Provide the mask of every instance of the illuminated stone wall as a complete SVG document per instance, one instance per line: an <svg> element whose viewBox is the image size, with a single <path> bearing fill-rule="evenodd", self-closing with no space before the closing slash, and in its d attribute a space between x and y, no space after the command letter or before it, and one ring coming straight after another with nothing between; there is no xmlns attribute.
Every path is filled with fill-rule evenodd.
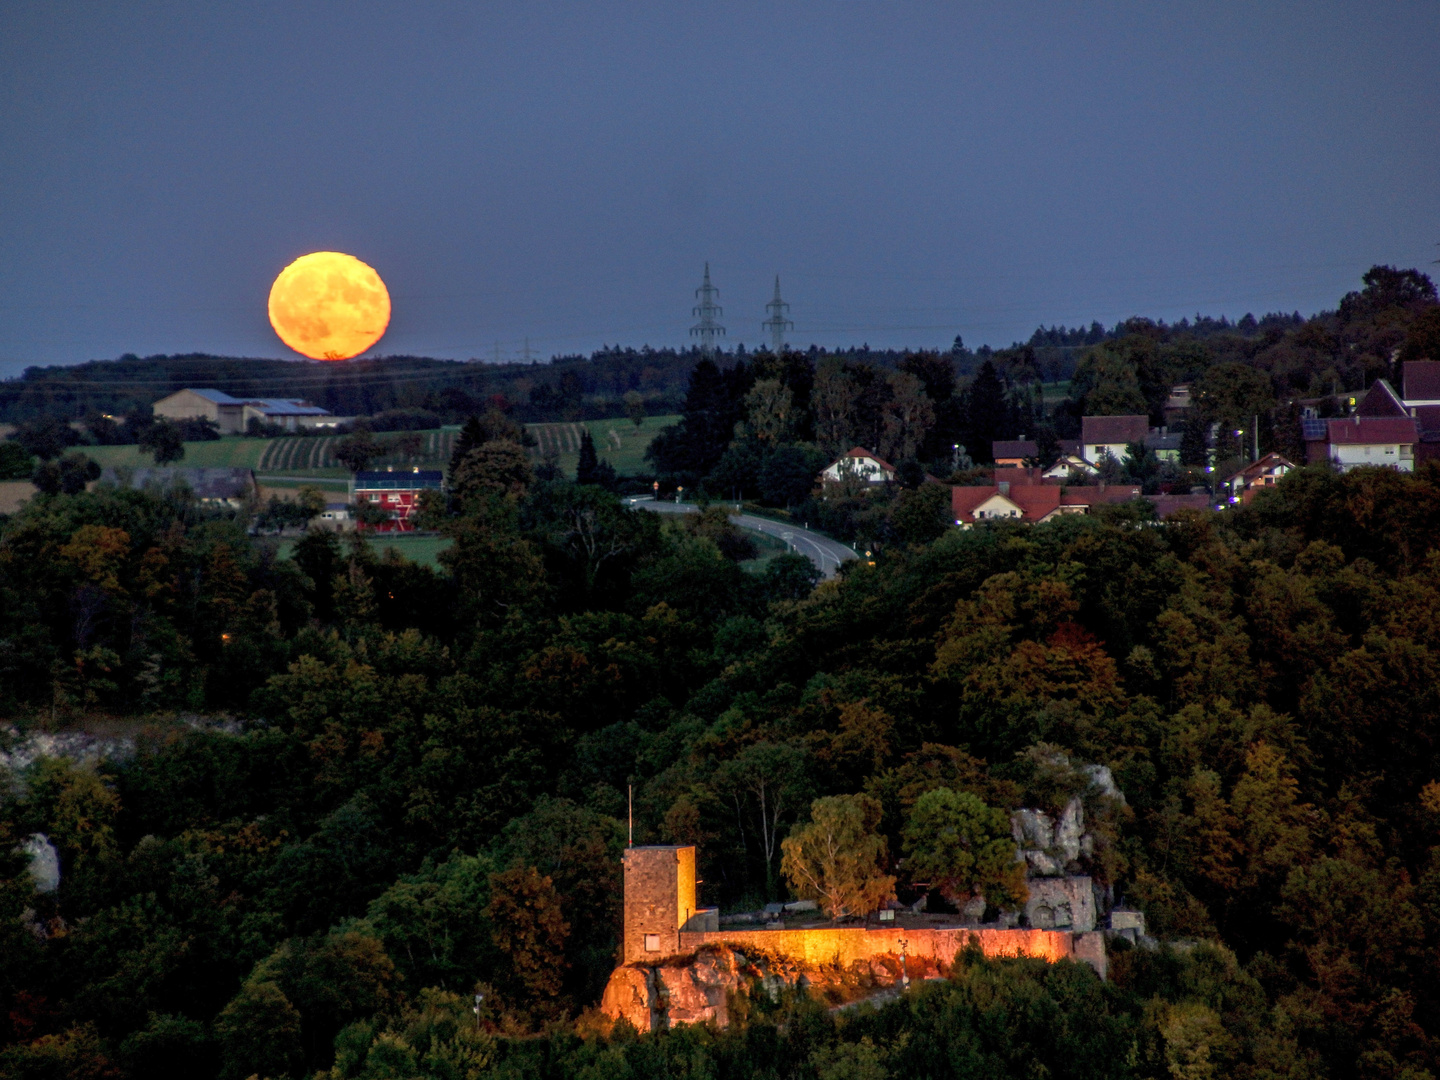
<svg viewBox="0 0 1440 1080"><path fill-rule="evenodd" d="M954 928L848 927L680 933L678 944L680 952L690 953L708 944L726 944L742 950L748 947L774 955L782 955L810 965L836 965L843 967L884 956L900 956L903 950L907 956L932 959L937 965L948 966L973 939L987 957L1026 956L1053 961L1072 958L1089 962L1104 976L1103 938L1100 933L1082 934L1049 930L958 927Z"/></svg>

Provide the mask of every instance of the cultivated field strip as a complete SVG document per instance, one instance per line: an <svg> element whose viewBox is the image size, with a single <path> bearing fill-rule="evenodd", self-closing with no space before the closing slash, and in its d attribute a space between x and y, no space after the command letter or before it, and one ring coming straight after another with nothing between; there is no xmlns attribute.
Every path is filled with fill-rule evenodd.
<svg viewBox="0 0 1440 1080"><path fill-rule="evenodd" d="M259 458L256 469L265 472L302 472L343 467L334 456L334 451L342 436L303 437L293 436L271 439ZM433 430L419 433L423 440L421 452L416 457L392 456L375 459L374 465L443 466L447 464L458 432L446 430ZM392 441L402 433L387 433L376 436L381 441Z"/></svg>
<svg viewBox="0 0 1440 1080"><path fill-rule="evenodd" d="M528 429L537 438L537 446L530 448L531 456L538 459L570 453L578 453L584 426L578 423L546 423L528 425Z"/></svg>

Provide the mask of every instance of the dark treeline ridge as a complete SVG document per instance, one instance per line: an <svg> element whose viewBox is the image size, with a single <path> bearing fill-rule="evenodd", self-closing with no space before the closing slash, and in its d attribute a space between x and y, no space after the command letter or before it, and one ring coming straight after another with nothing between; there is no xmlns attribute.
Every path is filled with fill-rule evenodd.
<svg viewBox="0 0 1440 1080"><path fill-rule="evenodd" d="M136 413L164 395L185 387L212 387L238 396L303 398L343 416L372 416L384 412L421 411L444 423L455 423L497 401L522 422L574 421L622 415L625 394L638 394L651 415L677 412L699 351L616 346L581 355L556 356L547 364L463 362L404 356L336 363L217 357L200 354L122 358L64 367L31 367L19 378L0 382L0 422L23 422L46 416L69 421L97 414L117 416ZM1367 289L1347 296L1337 309L1306 319L1296 314L1248 315L1237 321L1200 316L1172 324L1136 317L1107 329L1094 322L1089 328L1039 327L1028 341L1003 349L967 349L959 338L942 352L957 379L968 380L987 359L1015 383L1066 381L1089 350L1139 336L1175 354L1182 374L1189 378L1215 363L1244 362L1272 373L1281 396L1310 391L1328 376L1349 388L1388 365L1395 326L1367 326L1380 309L1402 307L1414 299L1416 272L1377 267L1366 275ZM813 367L828 359L887 371L898 370L916 351L857 348L826 350L812 346L799 352ZM741 348L718 355L721 368L755 356Z"/></svg>
<svg viewBox="0 0 1440 1080"><path fill-rule="evenodd" d="M602 488L534 474L513 441L490 438L465 453L453 503L424 509L454 543L435 570L318 531L297 542L293 558L176 491L95 490L39 496L0 525L0 708L18 725L5 747L66 722L134 740L98 762L46 756L9 773L0 803L0 1076L6 1077L751 1077L1431 1077L1440 1063L1440 471L1298 469L1244 507L1157 523L1143 501L1038 526L1002 524L908 534L819 588L808 562L786 555L753 573L747 541L717 507L680 521L630 509ZM1144 912L1160 948L1114 951L1108 983L1083 966L967 958L950 977L877 1010L839 1014L801 996L755 994L732 1028L640 1035L592 1011L617 953L627 787L633 785L636 841L699 844L705 902L733 908L784 896L779 839L809 819L814 798L873 798L892 871L916 800L946 787L1000 811L1091 797L1081 764L1111 768L1126 801L1090 804L1091 875ZM38 893L20 846L40 833L59 851L59 888Z"/></svg>

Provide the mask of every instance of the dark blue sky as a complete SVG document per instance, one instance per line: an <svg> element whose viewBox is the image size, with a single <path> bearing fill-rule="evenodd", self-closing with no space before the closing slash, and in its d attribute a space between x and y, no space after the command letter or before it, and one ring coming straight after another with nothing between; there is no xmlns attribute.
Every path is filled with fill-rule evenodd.
<svg viewBox="0 0 1440 1080"><path fill-rule="evenodd" d="M1425 266L1440 255L1440 8L1436 3L897 3L851 0L781 3L391 3L102 4L6 1L0 9L0 367L161 351L291 356L269 330L264 304L271 279L292 258L317 248L347 251L376 266L392 291L396 314L378 353L516 357L525 338L543 355L611 343L683 345L703 261L710 260L732 342L756 346L774 273L780 273L800 344L1008 344L1043 323L1330 307L1372 262Z"/></svg>

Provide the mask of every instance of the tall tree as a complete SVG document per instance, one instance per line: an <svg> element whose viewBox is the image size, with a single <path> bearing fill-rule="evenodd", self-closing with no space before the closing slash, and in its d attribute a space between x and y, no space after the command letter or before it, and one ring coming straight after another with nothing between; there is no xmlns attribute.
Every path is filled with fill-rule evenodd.
<svg viewBox="0 0 1440 1080"><path fill-rule="evenodd" d="M992 444L994 440L1010 437L1013 433L1013 412L1005 392L1005 388L993 363L987 359L981 365L965 394L966 438L965 443L973 459L983 464L992 461Z"/></svg>
<svg viewBox="0 0 1440 1080"><path fill-rule="evenodd" d="M1010 816L1005 810L989 807L974 793L939 787L922 795L914 804L904 830L905 869L915 881L928 882L950 902L962 906L973 896L983 896L988 904L1004 908L1019 908L1026 901L1025 864L1016 860L1016 845L1011 835Z"/></svg>
<svg viewBox="0 0 1440 1080"><path fill-rule="evenodd" d="M794 890L803 898L815 900L834 920L852 914L869 914L894 895L895 877L885 872L887 841L878 831L881 814L880 802L864 794L818 798L811 805L811 821L796 827L782 843L783 855L782 870Z"/></svg>
<svg viewBox="0 0 1440 1080"><path fill-rule="evenodd" d="M879 448L882 455L894 462L909 460L915 457L935 419L934 405L924 391L923 383L916 375L901 371L891 373L888 379L890 394L884 413L884 441Z"/></svg>
<svg viewBox="0 0 1440 1080"><path fill-rule="evenodd" d="M838 360L825 360L817 369L810 403L815 417L816 436L822 450L830 457L843 453L856 443L855 417L859 391L854 381Z"/></svg>

